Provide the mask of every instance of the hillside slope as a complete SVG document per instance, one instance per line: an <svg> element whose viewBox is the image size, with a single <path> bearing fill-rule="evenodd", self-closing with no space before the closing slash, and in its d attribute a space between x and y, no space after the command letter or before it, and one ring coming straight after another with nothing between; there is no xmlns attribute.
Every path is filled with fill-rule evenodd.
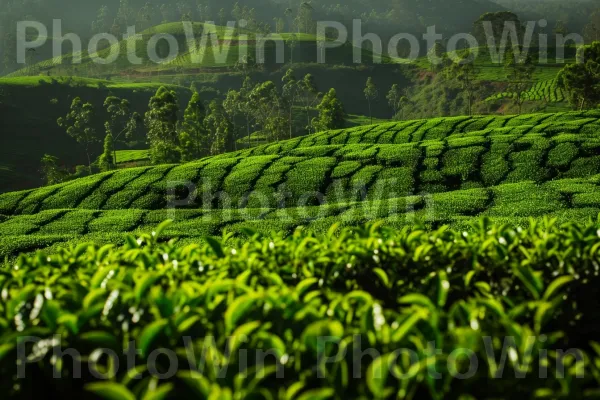
<svg viewBox="0 0 600 400"><path fill-rule="evenodd" d="M189 25L191 31L181 22L172 22L155 26L139 33L139 40L132 38L124 39L113 45L91 53L87 50L74 53L69 52L29 65L10 74L10 77L44 75L51 76L70 75L92 77L101 77L118 75L130 77L141 78L163 74L189 75L201 72L213 72L218 73L233 67L246 57L267 67L279 67L282 63L276 56L281 56L284 62L307 63L317 63L318 48L315 34L293 33L283 33L275 34L263 43L259 42L266 35L243 29L233 29L223 26L199 22L194 22ZM327 50L327 63L331 65L354 64L352 43L348 42L343 46ZM372 64L373 52L363 48L363 61L368 64ZM170 44L163 40L155 40L169 34L176 43ZM114 56L114 61L107 64L97 63L96 59L110 59ZM192 34L195 41L192 47L187 35ZM382 56L384 62L392 62L387 56ZM290 41L294 41L294 48L290 47ZM265 59L260 60L259 55Z"/></svg>
<svg viewBox="0 0 600 400"><path fill-rule="evenodd" d="M176 221L167 232L170 236L189 238L221 234L224 227L237 232L250 228L266 233L279 230L288 232L301 224L320 232L334 222L350 225L380 219L388 224L400 226L421 222L432 227L447 223L464 228L474 216L485 215L499 221L526 224L529 217L555 216L564 221L595 219L600 211L600 110L576 113L538 114L509 117L465 117L390 123L322 133L205 159L182 165L170 165L123 170L101 174L55 186L0 195L0 212L5 219L0 225L0 255L10 255L20 250L31 250L55 243L88 239L107 243L122 240L123 233L148 228L169 217Z"/></svg>

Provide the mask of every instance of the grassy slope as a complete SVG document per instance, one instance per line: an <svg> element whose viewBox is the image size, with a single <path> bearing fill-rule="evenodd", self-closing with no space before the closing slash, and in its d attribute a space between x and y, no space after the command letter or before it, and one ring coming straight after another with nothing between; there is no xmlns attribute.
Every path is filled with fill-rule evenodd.
<svg viewBox="0 0 600 400"><path fill-rule="evenodd" d="M149 160L149 154L148 150L120 150L116 152L117 164Z"/></svg>
<svg viewBox="0 0 600 400"><path fill-rule="evenodd" d="M526 224L528 217L557 216L561 221L584 220L596 217L600 211L600 111L579 113L535 114L516 117L462 117L383 124L322 133L201 160L189 164L132 169L101 174L61 185L0 196L0 213L6 216L0 226L1 256L66 241L95 240L102 242L120 242L123 233L148 228L167 218L174 218L176 223L166 232L175 237L189 238L220 234L224 227L236 231L248 226L266 233L275 230L289 231L301 224L320 232L334 222L352 225L370 220L383 220L389 224L400 226L420 221L435 226L445 223L463 227L475 216L486 215L498 221ZM169 182L190 182L199 188L195 202L175 212L166 210ZM181 183L170 192L177 201L188 197L188 189ZM327 204L319 207L321 200L316 191L326 196ZM214 197L217 192L226 193L227 197Z"/></svg>
<svg viewBox="0 0 600 400"><path fill-rule="evenodd" d="M84 78L40 77L22 77L0 78L0 130L2 134L0 138L0 151L1 165L5 168L0 168L0 192L40 186L39 161L44 153L52 154L63 160L69 160L71 166L88 162L81 147L76 144L56 122L59 117L66 115L73 98L78 96L95 105L97 116L95 127L101 138L104 130L102 121L106 120L102 107L105 98L110 94L129 99L137 112L144 113L150 97L162 85L153 83L126 84L115 82ZM178 92L183 108L189 97L189 90L181 87L171 86ZM93 153L97 156L101 150L101 141L95 147Z"/></svg>

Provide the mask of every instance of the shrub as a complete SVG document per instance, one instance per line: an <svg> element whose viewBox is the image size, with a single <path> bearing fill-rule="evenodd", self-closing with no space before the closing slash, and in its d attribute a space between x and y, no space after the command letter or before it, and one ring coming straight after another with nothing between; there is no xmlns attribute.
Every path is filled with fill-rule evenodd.
<svg viewBox="0 0 600 400"><path fill-rule="evenodd" d="M490 151L483 156L481 170L481 174L483 182L486 186L492 186L502 182L510 171L510 165L507 160L512 148L509 143L498 142L494 142L491 147Z"/></svg>
<svg viewBox="0 0 600 400"><path fill-rule="evenodd" d="M286 186L290 191L293 200L307 202L306 205L311 205L315 202L320 200L315 197L320 193L324 196L326 187L323 187L329 174L336 162L336 158L324 157L310 159L297 163L291 171L287 175Z"/></svg>
<svg viewBox="0 0 600 400"><path fill-rule="evenodd" d="M597 340L599 242L596 223L559 227L550 221L523 229L491 224L488 220L479 220L471 233L442 228L434 231L385 229L375 225L314 235L304 230L284 237L245 230L244 238L193 243L178 247L158 241L165 225L155 229L156 234L129 238L117 249L88 244L60 250L46 256L21 257L9 274L0 275L3 311L1 388L8 397L52 396L56 391L70 398L108 394L131 398L175 396L181 398L267 395L270 399L293 389L300 398L322 398L336 394L344 398L386 398L408 387L416 393L436 393L440 398L481 397L481 393L500 393L507 398L533 397L552 389L574 398L580 393L593 393L600 383L597 371L600 355ZM458 349L471 352L479 360L500 359L502 354L510 354L503 374L497 376L493 363L478 363L482 370L466 379L460 379L452 369ZM61 362L62 380L53 379L56 365L50 340L60 336L60 346L79 352L86 374L74 379L72 362ZM127 344L133 341L140 353L132 360L141 379L128 379L129 371L103 360L89 361L96 348L113 349L121 366L126 365ZM539 367L556 372L563 361L556 349L577 349L586 361L564 369L564 378L549 372L546 379L538 379ZM180 367L176 373L156 383L150 371L166 366L157 355L160 348L173 351ZM334 357L342 345L354 350L368 345L374 356L358 358L351 353L326 363L323 357ZM436 351L435 370L445 380L443 386L431 378L431 345ZM37 360L22 366L23 379L17 380L15 370L19 355ZM205 363L201 372L188 367L190 352ZM409 349L416 359L395 358L394 349ZM36 346L13 338L27 335L43 340ZM107 381L96 378L112 367L117 376ZM536 340L532 346L516 345L542 335L553 340ZM254 358L258 351L270 351L277 357ZM528 358L530 368L521 369L515 361ZM507 335L515 339L515 346L504 346ZM241 368L242 354L253 355L244 361L250 368ZM226 376L215 373L213 367L227 368ZM46 239L49 243L68 239L55 237ZM327 346L318 340L327 335ZM527 379L514 378L521 371ZM401 379L397 373L411 371Z"/></svg>
<svg viewBox="0 0 600 400"><path fill-rule="evenodd" d="M257 156L242 159L231 171L224 179L223 186L223 190L231 197L232 205L237 206L242 198L253 190L254 182L258 180L263 171L279 158L278 156Z"/></svg>
<svg viewBox="0 0 600 400"><path fill-rule="evenodd" d="M575 144L566 142L568 143L560 143L551 150L548 155L548 166L561 169L563 168L567 168L570 164L577 156L579 152L578 148Z"/></svg>
<svg viewBox="0 0 600 400"><path fill-rule="evenodd" d="M378 173L374 183L370 186L368 195L370 200L381 200L399 197L404 197L413 194L415 189L414 175L414 170L410 168L387 168Z"/></svg>
<svg viewBox="0 0 600 400"><path fill-rule="evenodd" d="M334 179L343 178L348 176L356 171L361 167L361 163L356 161L343 161L339 163L334 169L330 178Z"/></svg>
<svg viewBox="0 0 600 400"><path fill-rule="evenodd" d="M150 195L166 199L166 192L164 192L160 195L152 192L152 185L158 182L161 182L173 167L174 166L162 166L158 167L148 168L145 172L135 179L127 183L125 187L112 195L106 202L104 209L128 209L140 198ZM166 181L164 184L166 188Z"/></svg>
<svg viewBox="0 0 600 400"><path fill-rule="evenodd" d="M545 190L534 183L519 183L515 184L507 184L493 188L494 196L493 206L482 214L492 216L527 217L525 218L545 215L561 209L565 207L558 192L550 190Z"/></svg>
<svg viewBox="0 0 600 400"><path fill-rule="evenodd" d="M112 195L126 188L129 183L138 178L143 174L148 171L148 168L134 168L115 172L105 180L90 194L81 201L78 207L85 209L101 209Z"/></svg>
<svg viewBox="0 0 600 400"><path fill-rule="evenodd" d="M476 167L477 167L479 158L486 149L477 145L472 147L456 148L448 150L445 154L443 160L443 167L441 170L442 174L448 177L459 177L463 181L469 180L477 171Z"/></svg>

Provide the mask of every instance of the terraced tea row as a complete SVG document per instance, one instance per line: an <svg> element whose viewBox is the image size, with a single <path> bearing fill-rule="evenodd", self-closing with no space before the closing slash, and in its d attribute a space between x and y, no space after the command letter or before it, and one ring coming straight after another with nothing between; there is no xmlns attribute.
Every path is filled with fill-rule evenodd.
<svg viewBox="0 0 600 400"><path fill-rule="evenodd" d="M478 136L482 135L493 136L511 134L535 133L549 135L563 132L568 133L591 133L598 132L598 124L600 124L600 110L591 110L590 111L546 114L528 114L517 116L483 116L439 118L389 123L373 125L320 133L272 144L257 147L252 149L227 154L223 157L243 155L272 154L289 151L301 147L332 145L367 144L403 144L424 141L460 138L471 135Z"/></svg>
<svg viewBox="0 0 600 400"><path fill-rule="evenodd" d="M509 127L452 134L447 139L398 144L365 144L358 140L356 144L317 144L328 135L321 135L202 160L184 165L129 169L97 175L56 186L0 196L0 214L34 214L43 210L80 208L92 210L143 209L162 209L170 205L204 208L246 208L293 207L325 203L332 204L363 200L381 200L423 193L437 193L463 189L489 187L502 184L526 181L545 182L554 179L586 177L600 173L600 126L598 119L586 118L554 125ZM382 131L390 126L366 127L361 137L367 137L374 131ZM358 137L354 131L347 131L346 135ZM333 138L344 133L333 133L328 136Z"/></svg>
<svg viewBox="0 0 600 400"><path fill-rule="evenodd" d="M508 223L525 226L529 218L554 217L561 222L596 220L600 212L600 175L585 179L569 179L552 181L539 185L532 182L502 185L489 188L468 189L451 192L410 196L378 201L366 199L362 201L291 208L195 209L147 210L137 209L100 211L96 210L72 209L49 210L30 215L18 215L9 217L0 223L0 257L13 256L23 251L30 251L50 245L76 243L88 240L103 244L123 241L126 232L149 231L165 219L171 219L175 222L164 232L166 236L187 241L200 240L207 235L220 236L225 229L238 235L248 229L266 234L274 232L291 232L300 225L316 232L325 232L334 222L347 226L355 226L371 221L382 221L385 225L399 227L421 224L430 227L448 224L457 228L467 229L474 216L484 215L499 223Z"/></svg>
<svg viewBox="0 0 600 400"><path fill-rule="evenodd" d="M544 80L536 82L530 89L522 94L522 98L529 101L545 101L551 103L561 102L565 100L565 96L563 90L558 85L558 78L553 78L555 79ZM517 95L515 93L503 92L489 99L496 99L513 98Z"/></svg>

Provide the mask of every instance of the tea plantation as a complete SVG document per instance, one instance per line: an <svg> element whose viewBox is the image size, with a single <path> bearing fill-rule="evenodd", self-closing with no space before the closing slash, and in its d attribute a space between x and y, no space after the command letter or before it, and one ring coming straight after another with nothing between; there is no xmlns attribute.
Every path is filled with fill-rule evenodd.
<svg viewBox="0 0 600 400"><path fill-rule="evenodd" d="M565 102L565 96L563 90L558 85L558 81L557 77L552 79L539 81L532 85L530 89L522 94L523 99L529 101L544 101L550 103ZM515 97L515 93L509 93L505 92L492 97L490 100L496 99L511 98Z"/></svg>
<svg viewBox="0 0 600 400"><path fill-rule="evenodd" d="M600 111L498 117L479 116L396 122L321 133L207 158L186 164L122 169L48 187L0 195L0 256L6 261L0 273L0 389L10 397L29 398L40 396L117 399L156 398L256 399L444 398L598 398L600 394L600 302ZM62 359L56 351L70 351Z"/></svg>
<svg viewBox="0 0 600 400"><path fill-rule="evenodd" d="M81 245L48 256L19 257L12 268L1 270L0 335L0 388L8 397L88 397L109 399L164 398L234 399L241 398L293 399L410 398L522 398L598 398L600 385L599 302L600 229L594 224L559 228L550 221L517 230L480 220L470 233L449 230L389 229L371 225L361 229L339 231L334 227L321 236L299 231L288 237L265 237L246 231L250 238L234 239L230 247L214 239L203 245L175 246L157 241L166 227L163 223L150 236L129 237L122 248Z"/></svg>
<svg viewBox="0 0 600 400"><path fill-rule="evenodd" d="M0 257L9 257L53 245L91 241L99 243L122 243L126 233L146 231L167 218L175 220L164 235L185 240L196 240L208 235L220 236L224 229L237 233L249 228L266 234L276 230L290 233L299 225L322 233L335 221L350 226L376 220L398 227L421 223L433 228L446 224L465 230L474 217L487 216L499 223L527 224L530 217L553 216L561 222L595 220L600 210L598 187L600 180L600 111L574 113L536 114L513 117L463 117L390 123L322 133L208 158L187 164L127 169L97 175L55 186L0 195Z"/></svg>

